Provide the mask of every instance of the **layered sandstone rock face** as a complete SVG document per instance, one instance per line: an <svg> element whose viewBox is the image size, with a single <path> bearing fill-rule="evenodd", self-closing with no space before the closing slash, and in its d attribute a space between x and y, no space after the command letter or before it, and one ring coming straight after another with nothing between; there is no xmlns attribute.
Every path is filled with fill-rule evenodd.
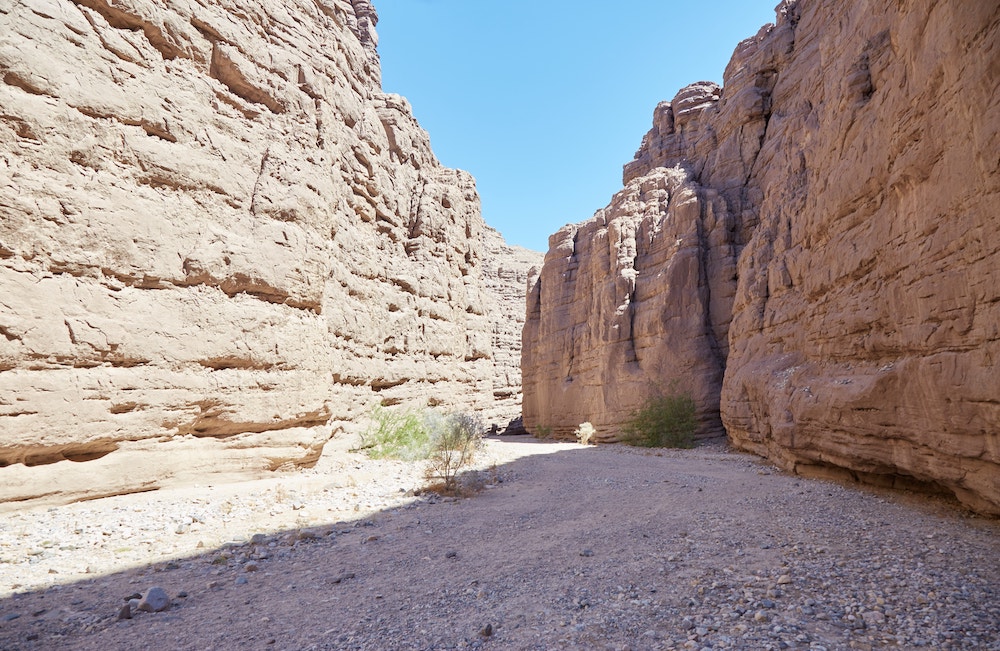
<svg viewBox="0 0 1000 651"><path fill-rule="evenodd" d="M1000 301L1000 239L996 238L1000 198L1000 8L996 3L925 2L866 4L800 1L794 15L794 46L773 90L775 110L755 175L765 192L760 204L761 223L743 255L730 339L731 353L722 399L722 414L734 443L802 473L836 465L861 478L886 483L913 479L945 487L974 509L1000 514Z"/></svg>
<svg viewBox="0 0 1000 651"><path fill-rule="evenodd" d="M492 346L494 366L493 397L495 401L492 408L487 408L485 413L497 426L512 425L511 433L521 433L520 425L509 422L520 418L522 397L521 380L521 337L525 322L525 299L528 286L543 264L543 255L539 252L507 244L497 230L487 227L484 232L484 246L482 256L482 272L485 284L487 301L491 301L488 311L492 328Z"/></svg>
<svg viewBox="0 0 1000 651"><path fill-rule="evenodd" d="M977 510L1000 513L1000 377L993 368L1000 351L1000 245L992 235L1000 202L1000 50L1000 9L991 3L922 2L884 5L826 0L800 0L779 5L777 22L738 46L719 89L705 83L693 85L656 109L653 128L625 172L626 189L591 221L556 234L529 303L524 348L525 423L568 432L582 419L605 423L610 436L643 387L679 378L700 402L707 424L717 404L732 442L800 473L835 472L878 483L943 487ZM665 174L684 179L700 206L694 211L652 197L649 191ZM673 237L678 250L652 263L646 247L657 246L656 227ZM653 331L625 324L634 314L647 319ZM688 256L702 261L683 275L676 271Z"/></svg>
<svg viewBox="0 0 1000 651"><path fill-rule="evenodd" d="M717 423L719 387L722 381L726 319L718 321L717 328L705 327L727 288L713 282L723 266L734 264L726 242L709 241L716 220L729 218L717 193L701 187L683 168L658 168L629 182L609 206L581 225L565 227L550 238L550 247L539 277L529 293L522 351L525 426L530 430L567 437L585 420L596 426L596 440L615 440L630 412L653 394L670 389L669 381L682 375L700 406L707 433L721 429Z"/></svg>
<svg viewBox="0 0 1000 651"><path fill-rule="evenodd" d="M506 364L495 373L492 310L504 299L487 288L482 251L490 234L482 221L473 178L440 165L404 99L381 93L374 10L366 0L285 0L276 3L145 0L28 0L0 5L0 381L0 501L82 497L154 488L169 481L314 464L330 436L351 427L371 405L406 402L482 410L508 418L517 415L517 392ZM493 400L497 384L505 386L505 405Z"/></svg>

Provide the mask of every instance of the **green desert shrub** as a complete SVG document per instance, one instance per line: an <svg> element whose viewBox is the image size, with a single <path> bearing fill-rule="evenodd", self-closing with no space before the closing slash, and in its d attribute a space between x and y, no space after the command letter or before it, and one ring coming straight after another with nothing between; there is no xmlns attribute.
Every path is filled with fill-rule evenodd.
<svg viewBox="0 0 1000 651"><path fill-rule="evenodd" d="M482 445L484 430L482 422L475 416L463 413L445 415L433 409L420 411L406 410L391 410L377 405L371 412L369 427L361 434L361 443L356 450L362 450L374 459L391 458L409 461L426 460L427 464L425 476L432 484L429 488L444 493L457 494L459 473L473 462L476 452Z"/></svg>
<svg viewBox="0 0 1000 651"><path fill-rule="evenodd" d="M361 444L358 449L366 451L369 457L377 459L392 458L412 461L425 458L429 455L431 438L425 414L410 410L391 410L381 406L375 406L371 413L369 427L361 434Z"/></svg>
<svg viewBox="0 0 1000 651"><path fill-rule="evenodd" d="M633 412L623 429L623 442L632 445L647 447L689 448L694 446L694 435L698 427L696 415L696 404L691 396L678 390L674 385L668 391L650 398L639 408Z"/></svg>
<svg viewBox="0 0 1000 651"><path fill-rule="evenodd" d="M546 439L550 437L552 433L552 428L544 425L540 425L533 428L531 432L534 438L539 439Z"/></svg>

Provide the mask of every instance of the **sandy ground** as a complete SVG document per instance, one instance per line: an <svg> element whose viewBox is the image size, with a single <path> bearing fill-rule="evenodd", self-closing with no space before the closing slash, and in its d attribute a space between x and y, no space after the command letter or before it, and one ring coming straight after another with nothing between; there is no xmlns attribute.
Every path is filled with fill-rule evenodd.
<svg viewBox="0 0 1000 651"><path fill-rule="evenodd" d="M0 649L524 649L1000 649L1000 521L971 516L951 502L901 493L878 492L781 474L760 460L713 445L680 452L542 442L523 437L489 441L471 481L479 486L475 496L455 500L424 493L421 464L373 460L347 451L350 441L335 443L315 470L240 484L190 487L0 515ZM124 604L155 586L167 592L169 609L119 619Z"/></svg>

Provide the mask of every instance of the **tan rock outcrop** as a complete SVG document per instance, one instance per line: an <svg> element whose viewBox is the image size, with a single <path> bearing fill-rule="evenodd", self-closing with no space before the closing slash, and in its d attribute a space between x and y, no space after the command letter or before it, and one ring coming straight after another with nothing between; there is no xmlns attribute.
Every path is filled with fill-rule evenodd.
<svg viewBox="0 0 1000 651"><path fill-rule="evenodd" d="M727 216L717 193L703 189L685 169L660 167L630 181L609 206L579 226L566 226L550 238L550 248L539 276L529 294L522 349L525 426L532 432L549 432L560 437L569 437L581 422L590 421L596 428L595 440L616 440L629 414L647 398L668 388L671 380L683 377L701 410L706 436L718 432L718 401L723 369L725 322L716 330L705 327L721 291L712 280L723 276L715 265L735 262L715 259L719 249L705 238L714 231L714 220Z"/></svg>
<svg viewBox="0 0 1000 651"><path fill-rule="evenodd" d="M655 110L654 127L625 171L626 189L595 219L553 235L538 286L530 293L523 349L526 423L567 432L582 420L604 423L611 436L642 387L684 377L709 423L716 403L732 442L800 473L833 472L882 484L941 486L977 510L1000 514L1000 377L992 369L1000 351L1000 246L988 236L1000 203L1000 69L1000 9L991 3L951 3L928 0L903 5L801 0L779 5L777 21L737 47L721 88L695 83ZM682 243L682 219L671 206L649 209L650 198L637 189L667 174L681 175L705 205L693 219L699 240L691 244L702 263L696 282L689 276L665 280L680 262L670 255L647 267L639 239L607 235L660 223L675 228ZM659 314L655 331L628 336L601 334L624 329L616 304L637 315L651 308ZM714 400L706 370L718 361L726 374ZM585 369L586 392L568 384L569 368ZM650 352L636 364L609 349ZM677 294L652 306L637 295ZM642 199L620 209L620 196L638 193ZM701 356L698 343L709 339L712 355ZM619 288L631 276L636 289Z"/></svg>
<svg viewBox="0 0 1000 651"><path fill-rule="evenodd" d="M1000 210L1000 7L994 3L925 2L877 5L802 1L796 6L795 46L774 87L775 111L755 174L765 191L760 207L761 223L743 255L730 339L731 354L723 393L722 414L733 441L800 473L816 472L833 465L860 479L886 483L926 482L946 488L973 509L1000 514L1000 378L994 361L1000 357L1000 244L994 234Z"/></svg>
<svg viewBox="0 0 1000 651"><path fill-rule="evenodd" d="M492 349L495 368L493 388L494 409L486 411L492 421L500 426L505 426L504 419L510 424L510 420L520 418L522 409L521 366L521 339L525 321L525 302L528 285L542 265L544 257L540 252L506 244L499 232L487 227L484 233L484 243L482 266L487 298L493 301L488 311L492 326Z"/></svg>
<svg viewBox="0 0 1000 651"><path fill-rule="evenodd" d="M166 482L313 464L331 435L350 428L372 404L409 402L488 411L509 418L517 415L517 394L505 362L497 380L490 308L502 300L487 287L481 250L497 237L483 224L473 177L440 166L404 98L381 93L374 10L366 0L285 0L276 3L131 0L26 0L0 6L0 355L0 502L46 498L68 499L154 488ZM505 406L493 400L497 383L508 387Z"/></svg>

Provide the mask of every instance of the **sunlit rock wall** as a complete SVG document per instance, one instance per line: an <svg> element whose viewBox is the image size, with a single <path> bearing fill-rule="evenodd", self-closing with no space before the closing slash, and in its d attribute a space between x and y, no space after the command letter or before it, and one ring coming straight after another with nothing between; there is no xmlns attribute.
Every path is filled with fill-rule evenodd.
<svg viewBox="0 0 1000 651"><path fill-rule="evenodd" d="M625 190L591 220L554 234L539 280L529 294L523 354L525 424L567 435L583 420L593 421L606 438L616 438L625 416L651 392L675 380L698 400L706 432L720 415L732 442L802 474L834 474L882 484L944 488L978 511L1000 512L1000 347L1000 240L993 236L1000 208L1000 6L990 3L801 0L779 4L776 21L737 47L720 87L695 83L655 110L653 127L625 172Z"/></svg>
<svg viewBox="0 0 1000 651"><path fill-rule="evenodd" d="M502 299L485 286L482 258L486 233L472 176L440 166L404 99L381 92L374 10L366 0L283 0L279 2L139 0L28 0L0 4L0 498L0 502L87 497L154 488L166 483L311 465L331 436L352 428L371 405L404 403L486 411L505 421L517 414L517 387L507 387L506 406L494 400L497 379L490 310Z"/></svg>

